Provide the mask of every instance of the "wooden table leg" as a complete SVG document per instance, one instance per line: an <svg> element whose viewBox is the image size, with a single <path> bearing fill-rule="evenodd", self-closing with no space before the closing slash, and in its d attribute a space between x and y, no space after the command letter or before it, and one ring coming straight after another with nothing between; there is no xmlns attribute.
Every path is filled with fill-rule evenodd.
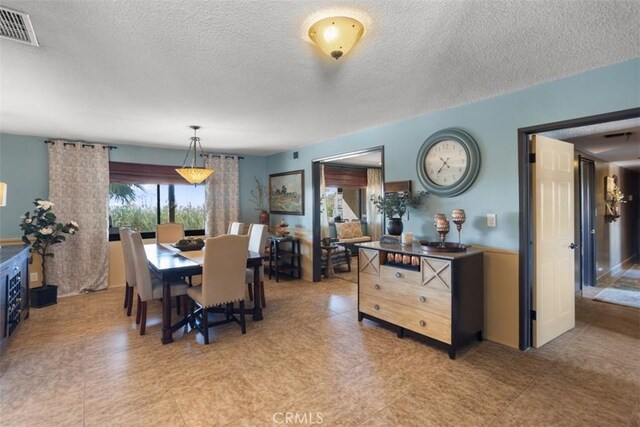
<svg viewBox="0 0 640 427"><path fill-rule="evenodd" d="M172 334L171 319L171 291L170 282L164 280L163 287L163 298L162 305L163 309L162 318L162 325L163 327L161 340L162 344L167 344L173 342Z"/></svg>
<svg viewBox="0 0 640 427"><path fill-rule="evenodd" d="M327 250L326 248L327 255L325 271L325 278L330 279L334 277L335 275L335 271L334 269L332 253L333 253L333 248L328 248Z"/></svg>
<svg viewBox="0 0 640 427"><path fill-rule="evenodd" d="M254 321L258 321L263 319L262 311L261 294L262 296L261 290L260 271L259 269L263 267L262 266L255 266L254 269L253 285L254 289L253 293L254 295L254 304L253 313L252 317Z"/></svg>

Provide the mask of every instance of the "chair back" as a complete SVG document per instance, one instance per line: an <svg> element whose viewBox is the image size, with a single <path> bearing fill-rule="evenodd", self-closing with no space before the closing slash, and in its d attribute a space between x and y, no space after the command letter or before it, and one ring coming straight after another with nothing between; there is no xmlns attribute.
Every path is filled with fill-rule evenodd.
<svg viewBox="0 0 640 427"><path fill-rule="evenodd" d="M123 251L123 256L125 268L125 278L128 285L133 287L136 286L136 282L134 262L133 257L131 246L131 235L134 231L129 228L125 227L120 227L119 232L122 247Z"/></svg>
<svg viewBox="0 0 640 427"><path fill-rule="evenodd" d="M261 255L265 254L266 241L268 232L268 228L266 225L258 224L251 224L249 230L249 251L256 252Z"/></svg>
<svg viewBox="0 0 640 427"><path fill-rule="evenodd" d="M183 224L173 223L166 223L164 224L158 224L156 230L156 238L158 244L163 243L175 243L184 238L184 228Z"/></svg>
<svg viewBox="0 0 640 427"><path fill-rule="evenodd" d="M222 235L217 237L209 238L205 241L202 280L202 306L208 307L245 299L245 277L249 236L243 235Z"/></svg>
<svg viewBox="0 0 640 427"><path fill-rule="evenodd" d="M238 222L231 222L229 226L227 235L228 234L233 235L242 235L244 230L244 223Z"/></svg>
<svg viewBox="0 0 640 427"><path fill-rule="evenodd" d="M144 244L140 232L133 232L130 236L130 245L133 257L137 291L142 301L147 301L153 299L152 281L151 278L148 261L144 248Z"/></svg>

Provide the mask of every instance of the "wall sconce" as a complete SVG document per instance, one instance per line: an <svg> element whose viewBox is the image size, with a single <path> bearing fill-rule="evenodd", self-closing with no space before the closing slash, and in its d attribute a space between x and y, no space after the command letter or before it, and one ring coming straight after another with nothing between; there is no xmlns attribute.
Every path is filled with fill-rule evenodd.
<svg viewBox="0 0 640 427"><path fill-rule="evenodd" d="M0 182L0 206L6 206L7 187L6 183L2 182Z"/></svg>
<svg viewBox="0 0 640 427"><path fill-rule="evenodd" d="M624 195L620 190L618 186L618 180L616 175L611 176L605 176L605 220L610 223L616 221L620 216L620 203L627 203L624 199Z"/></svg>
<svg viewBox="0 0 640 427"><path fill-rule="evenodd" d="M323 52L337 60L347 53L352 49L362 36L364 32L364 28L363 24L353 18L341 16L323 18L310 26L308 33L310 38Z"/></svg>

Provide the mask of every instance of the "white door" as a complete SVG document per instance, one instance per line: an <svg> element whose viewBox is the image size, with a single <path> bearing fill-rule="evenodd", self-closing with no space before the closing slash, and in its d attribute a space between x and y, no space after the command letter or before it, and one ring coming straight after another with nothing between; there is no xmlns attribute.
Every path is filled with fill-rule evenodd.
<svg viewBox="0 0 640 427"><path fill-rule="evenodd" d="M574 283L575 268L574 247L574 166L573 144L537 135L532 136L532 148L535 153L535 162L533 166L532 191L534 210L534 252L533 285L533 308L535 315L533 322L533 346L537 348L567 331L575 327L575 306Z"/></svg>

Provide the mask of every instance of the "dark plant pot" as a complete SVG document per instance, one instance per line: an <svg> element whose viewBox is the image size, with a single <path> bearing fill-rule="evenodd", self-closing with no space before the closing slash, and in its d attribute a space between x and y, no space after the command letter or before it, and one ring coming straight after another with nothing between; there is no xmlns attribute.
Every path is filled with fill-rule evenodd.
<svg viewBox="0 0 640 427"><path fill-rule="evenodd" d="M388 234L392 235L397 236L401 235L403 230L403 224L401 219L399 218L393 218L388 220L387 226L387 230Z"/></svg>
<svg viewBox="0 0 640 427"><path fill-rule="evenodd" d="M266 211L264 210L260 212L259 217L259 223L265 225L269 225L269 213Z"/></svg>
<svg viewBox="0 0 640 427"><path fill-rule="evenodd" d="M57 302L57 291L58 287L55 285L48 285L45 287L41 286L30 289L30 306L34 308L40 308L56 304Z"/></svg>

